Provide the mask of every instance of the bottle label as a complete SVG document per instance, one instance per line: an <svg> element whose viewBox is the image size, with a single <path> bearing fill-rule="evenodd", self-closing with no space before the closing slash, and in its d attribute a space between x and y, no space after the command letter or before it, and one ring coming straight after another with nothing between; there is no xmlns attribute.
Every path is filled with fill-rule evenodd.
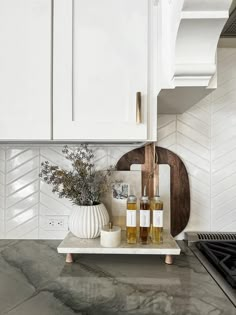
<svg viewBox="0 0 236 315"><path fill-rule="evenodd" d="M126 217L126 226L129 227L136 227L136 210L127 210Z"/></svg>
<svg viewBox="0 0 236 315"><path fill-rule="evenodd" d="M163 211L161 210L153 210L153 227L163 227Z"/></svg>
<svg viewBox="0 0 236 315"><path fill-rule="evenodd" d="M140 210L140 226L143 227L150 227L150 210Z"/></svg>

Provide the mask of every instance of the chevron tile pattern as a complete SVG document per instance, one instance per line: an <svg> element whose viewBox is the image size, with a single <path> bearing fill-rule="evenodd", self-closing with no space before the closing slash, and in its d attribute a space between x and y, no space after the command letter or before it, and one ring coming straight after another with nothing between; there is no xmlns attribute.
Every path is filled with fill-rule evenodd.
<svg viewBox="0 0 236 315"><path fill-rule="evenodd" d="M210 119L210 112L206 111L202 104L197 104L184 114L177 116L177 145L178 147L177 152L184 160L188 171L190 183L191 195L191 209L190 220L187 229L190 230L210 230L210 216L211 212L210 195ZM204 104L206 103L206 99L204 99Z"/></svg>
<svg viewBox="0 0 236 315"><path fill-rule="evenodd" d="M40 146L32 145L27 147L20 145L16 146L12 145L6 147L0 146L0 238L17 239L25 238L38 239L60 239L64 238L68 231L68 217L72 209L71 202L65 199L59 199L56 194L53 194L50 186L39 180L40 164L47 159L51 164L58 165L65 168L70 168L70 164L64 157L62 150L63 146ZM98 169L105 169L111 165L115 165L117 161L122 155L137 147L134 145L108 146L93 145L96 158L95 163ZM58 230L48 226L48 220L52 218L63 220L64 226Z"/></svg>
<svg viewBox="0 0 236 315"><path fill-rule="evenodd" d="M181 157L185 164L189 175L191 195L191 213L189 223L187 227L188 230L210 230L210 215L211 211L210 202L210 124L210 116L209 105L206 110L202 104L197 104L188 111L180 115L159 115L158 120L158 145L167 148L171 150Z"/></svg>
<svg viewBox="0 0 236 315"><path fill-rule="evenodd" d="M191 195L191 213L189 223L186 229L191 230L236 231L236 116L236 49L218 49L218 88L212 93L190 109L181 115L159 115L158 120L158 145L170 149L179 155L185 163L189 174Z"/></svg>
<svg viewBox="0 0 236 315"><path fill-rule="evenodd" d="M218 57L219 63L218 67L219 71L218 89L212 93L212 140L212 193L211 197L212 203L212 216L211 220L212 224L212 230L223 231L236 231L236 88L236 49L221 49L218 53Z"/></svg>
<svg viewBox="0 0 236 315"><path fill-rule="evenodd" d="M39 223L39 238L59 239L64 238L68 231L68 217L71 212L72 208L71 202L65 199L59 199L56 195L51 192L51 187L41 181L40 186ZM131 148L126 146L117 148L118 147L106 146L94 145L93 148L96 157L95 162L98 169L106 169L108 166L116 164L119 157L120 157ZM40 162L47 160L54 165L58 165L65 168L69 168L70 164L64 157L61 151L63 147L59 146L55 147L51 147L40 148ZM50 216L63 218L65 223L61 230L52 230L47 227L47 220Z"/></svg>
<svg viewBox="0 0 236 315"><path fill-rule="evenodd" d="M176 152L177 148L176 146L177 142L177 116L175 115L159 115L158 118L158 145L173 151L174 152Z"/></svg>
<svg viewBox="0 0 236 315"><path fill-rule="evenodd" d="M6 148L6 183L5 187L6 191L5 218L5 237L10 239L13 238L38 238L38 212L39 190L38 167L39 169L39 150L32 148Z"/></svg>
<svg viewBox="0 0 236 315"><path fill-rule="evenodd" d="M70 213L72 208L71 204L68 200L64 199L59 199L56 194L52 193L50 186L43 182L40 182L40 196L39 213L40 217L39 224L39 238L44 239L50 238L51 239L59 239L64 238L68 231L68 216ZM61 151L63 147L62 146L54 147L50 147L40 148L40 164L47 159L51 164L66 168L70 168L70 164L68 160L65 159ZM64 227L60 230L51 230L47 225L47 219L49 215L55 217L59 216L63 216L65 222Z"/></svg>
<svg viewBox="0 0 236 315"><path fill-rule="evenodd" d="M17 239L24 238L39 239L62 239L68 233L68 217L72 208L71 202L65 199L59 199L56 194L53 194L50 186L39 180L40 164L47 159L51 164L58 165L65 168L70 168L70 162L63 157L62 150L63 146L39 146L33 145L26 147L21 145L0 146L0 238ZM105 169L111 165L115 165L118 159L126 152L133 149L136 146L109 146L93 145L96 158L95 163L99 169ZM48 220L52 218L56 218L64 221L63 227L59 229L54 229L48 226Z"/></svg>

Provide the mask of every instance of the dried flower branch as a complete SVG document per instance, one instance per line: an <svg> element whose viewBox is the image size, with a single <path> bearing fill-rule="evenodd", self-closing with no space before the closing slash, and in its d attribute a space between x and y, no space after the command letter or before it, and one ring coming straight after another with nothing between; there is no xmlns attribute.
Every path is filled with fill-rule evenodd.
<svg viewBox="0 0 236 315"><path fill-rule="evenodd" d="M111 184L110 178L113 167L111 167L105 171L96 170L93 162L94 156L93 152L86 144L82 144L76 148L69 148L68 146L64 146L62 152L69 161L71 161L72 169L69 171L57 166L52 165L47 161L41 163L42 168L39 175L43 181L53 186L52 192L57 193L60 198L69 198L74 204L81 205L95 205L100 203L101 197L110 188Z"/></svg>

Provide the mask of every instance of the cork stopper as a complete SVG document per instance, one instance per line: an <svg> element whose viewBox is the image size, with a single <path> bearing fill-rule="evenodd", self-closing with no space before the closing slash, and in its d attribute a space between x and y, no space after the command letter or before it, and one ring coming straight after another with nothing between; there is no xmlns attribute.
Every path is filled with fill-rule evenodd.
<svg viewBox="0 0 236 315"><path fill-rule="evenodd" d="M156 185L156 188L155 197L160 197L159 192L159 185Z"/></svg>
<svg viewBox="0 0 236 315"><path fill-rule="evenodd" d="M149 200L149 198L146 193L146 186L145 184L144 189L143 195L140 200L143 202L148 202Z"/></svg>

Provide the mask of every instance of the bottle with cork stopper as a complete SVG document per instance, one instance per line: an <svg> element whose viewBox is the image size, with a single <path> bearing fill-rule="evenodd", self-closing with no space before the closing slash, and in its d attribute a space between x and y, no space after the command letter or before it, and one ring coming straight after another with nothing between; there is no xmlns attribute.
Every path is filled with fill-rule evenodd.
<svg viewBox="0 0 236 315"><path fill-rule="evenodd" d="M126 221L126 239L128 244L136 244L137 242L137 198L135 195L129 195L127 199Z"/></svg>
<svg viewBox="0 0 236 315"><path fill-rule="evenodd" d="M143 195L140 200L140 243L143 244L148 244L150 240L149 241L150 225L150 200L146 193L146 186L144 186L144 190Z"/></svg>
<svg viewBox="0 0 236 315"><path fill-rule="evenodd" d="M151 204L152 220L152 224L151 233L152 243L156 244L160 244L163 243L163 202L160 198L158 186L156 188L156 192L155 196L151 199Z"/></svg>

